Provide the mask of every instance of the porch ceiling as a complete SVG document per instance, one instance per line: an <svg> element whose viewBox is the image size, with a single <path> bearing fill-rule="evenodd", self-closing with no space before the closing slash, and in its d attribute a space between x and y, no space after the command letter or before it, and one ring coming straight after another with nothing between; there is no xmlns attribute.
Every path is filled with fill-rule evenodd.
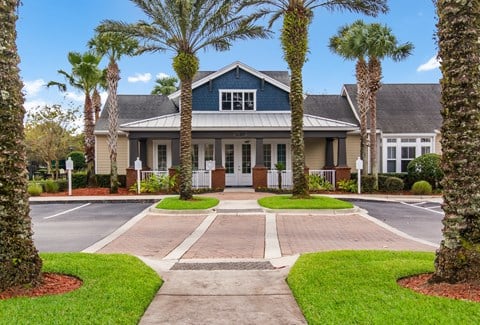
<svg viewBox="0 0 480 325"><path fill-rule="evenodd" d="M264 131L277 130L290 130L291 126L291 116L290 112L194 112L192 115L192 130L195 131L239 130L246 131L260 130ZM180 113L174 114L123 124L119 127L123 131L179 131L180 127ZM330 131L335 130L349 131L358 129L356 125L344 122L319 117L310 115L304 115L303 122L304 126L304 130L315 131L319 131L326 130Z"/></svg>

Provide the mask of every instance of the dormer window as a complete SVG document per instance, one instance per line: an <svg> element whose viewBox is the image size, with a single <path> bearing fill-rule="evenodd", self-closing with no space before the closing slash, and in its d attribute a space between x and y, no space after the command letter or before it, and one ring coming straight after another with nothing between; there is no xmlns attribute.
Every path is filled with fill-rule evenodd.
<svg viewBox="0 0 480 325"><path fill-rule="evenodd" d="M252 111L256 110L256 90L220 90L220 111Z"/></svg>

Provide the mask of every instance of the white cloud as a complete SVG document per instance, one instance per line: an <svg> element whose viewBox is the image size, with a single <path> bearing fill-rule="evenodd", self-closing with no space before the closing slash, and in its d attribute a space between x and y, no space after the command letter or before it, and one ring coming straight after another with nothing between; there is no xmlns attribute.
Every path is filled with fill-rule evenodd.
<svg viewBox="0 0 480 325"><path fill-rule="evenodd" d="M436 69L440 67L440 62L435 54L428 62L427 62L421 65L417 68L417 72L429 71L432 70Z"/></svg>
<svg viewBox="0 0 480 325"><path fill-rule="evenodd" d="M105 91L100 93L102 105L104 105L106 102L108 96L108 92Z"/></svg>
<svg viewBox="0 0 480 325"><path fill-rule="evenodd" d="M157 74L156 77L157 78L159 79L168 78L171 76L165 73L161 72Z"/></svg>
<svg viewBox="0 0 480 325"><path fill-rule="evenodd" d="M23 88L25 92L26 96L32 97L38 94L42 88L43 87L47 84L46 83L43 79L36 79L38 80L28 81L24 81L24 86Z"/></svg>
<svg viewBox="0 0 480 325"><path fill-rule="evenodd" d="M41 100L27 100L26 102L25 100L24 106L27 112L33 111L34 110L39 107L43 107L49 104L45 101Z"/></svg>
<svg viewBox="0 0 480 325"><path fill-rule="evenodd" d="M85 98L85 95L83 93L65 92L65 96L67 99L71 99L71 100L80 102L84 102Z"/></svg>
<svg viewBox="0 0 480 325"><path fill-rule="evenodd" d="M145 83L151 80L151 76L152 77L150 73L143 73L145 74L136 73L135 76L132 76L128 77L128 82L132 83L143 82Z"/></svg>

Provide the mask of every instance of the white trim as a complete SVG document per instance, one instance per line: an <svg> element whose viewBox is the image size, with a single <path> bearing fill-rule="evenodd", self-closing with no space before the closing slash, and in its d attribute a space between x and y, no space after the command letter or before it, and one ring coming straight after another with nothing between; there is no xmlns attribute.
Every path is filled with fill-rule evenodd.
<svg viewBox="0 0 480 325"><path fill-rule="evenodd" d="M430 153L436 153L435 147L436 141L435 134L399 134L395 135L389 134L383 134L381 144L382 142L382 172L387 174L388 170L388 148L391 147L395 148L395 160L396 164L395 169L395 173L401 173L402 158L401 156L402 152L402 148L407 147L415 147L415 158L416 158L422 155L422 147L430 147ZM422 143L420 139L425 138L431 139L431 141L426 143ZM402 142L402 139L414 139L416 142ZM395 139L397 142L388 142L389 139Z"/></svg>
<svg viewBox="0 0 480 325"><path fill-rule="evenodd" d="M360 124L360 118L351 99L347 90L345 86L346 85L343 85L341 93L341 95L345 95L349 104L350 108L352 111L355 117Z"/></svg>
<svg viewBox="0 0 480 325"><path fill-rule="evenodd" d="M259 71L250 67L239 61L236 61L231 64L226 66L215 72L193 83L192 84L192 90L202 85L207 83L211 80L215 79L220 76L238 67L255 76L261 79L265 79L265 81L289 93L290 91L290 87ZM180 96L180 89L167 97L171 100Z"/></svg>

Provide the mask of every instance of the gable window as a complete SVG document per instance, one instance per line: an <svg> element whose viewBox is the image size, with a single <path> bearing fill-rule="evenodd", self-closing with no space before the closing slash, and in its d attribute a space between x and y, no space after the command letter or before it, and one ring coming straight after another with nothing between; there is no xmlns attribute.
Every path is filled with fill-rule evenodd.
<svg viewBox="0 0 480 325"><path fill-rule="evenodd" d="M220 90L220 110L225 111L252 111L256 109L256 90Z"/></svg>

